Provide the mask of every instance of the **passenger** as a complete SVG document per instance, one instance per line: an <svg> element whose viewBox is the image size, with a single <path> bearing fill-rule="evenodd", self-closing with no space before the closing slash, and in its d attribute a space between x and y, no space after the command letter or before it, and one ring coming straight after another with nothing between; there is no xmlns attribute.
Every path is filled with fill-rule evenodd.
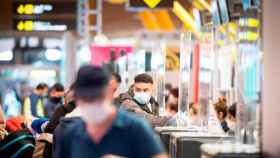
<svg viewBox="0 0 280 158"><path fill-rule="evenodd" d="M236 129L236 121L237 123L236 117L236 113L237 103L235 103L231 105L228 110L228 121L227 121L229 128L233 131L237 130Z"/></svg>
<svg viewBox="0 0 280 158"><path fill-rule="evenodd" d="M195 104L192 102L190 103L188 109L189 107L189 117L188 115L189 120L189 124L192 125L200 125L201 123L201 121L199 115L199 109L198 104Z"/></svg>
<svg viewBox="0 0 280 158"><path fill-rule="evenodd" d="M172 117L168 116L159 116L159 106L154 97L152 97L153 84L153 80L151 76L147 74L140 74L135 77L133 86L131 86L128 92L120 95L118 99L118 101L125 110L131 112L135 113L140 116L147 119L151 124L153 126L163 126L167 124L168 124Z"/></svg>
<svg viewBox="0 0 280 158"><path fill-rule="evenodd" d="M57 83L53 85L50 89L48 98L45 104L45 111L44 109L45 115L47 118L51 118L55 110L58 106L63 104L64 88L63 84Z"/></svg>
<svg viewBox="0 0 280 158"><path fill-rule="evenodd" d="M178 88L173 88L170 92L170 93L168 97L168 99L166 103L165 111L168 117L169 116L175 116L175 115L178 111L178 102L179 92Z"/></svg>
<svg viewBox="0 0 280 158"><path fill-rule="evenodd" d="M121 83L122 82L121 77L118 73L113 72L111 75L111 79L110 82L111 86L113 89L114 94L116 92L117 92L118 89Z"/></svg>
<svg viewBox="0 0 280 158"><path fill-rule="evenodd" d="M49 121L49 122L46 126L45 130L43 130L47 133L53 133L54 129L56 128L59 123L60 119L64 117L67 114L71 112L76 108L76 104L74 98L74 85L71 85L69 89L65 94L65 100L64 104L56 108L52 116Z"/></svg>
<svg viewBox="0 0 280 158"><path fill-rule="evenodd" d="M165 85L165 89L164 93L165 97L165 102L169 101L168 100L168 98L172 89L173 89L171 84L170 83L166 83Z"/></svg>
<svg viewBox="0 0 280 158"><path fill-rule="evenodd" d="M54 112L52 117L50 119L40 118L42 119L37 119L32 122L32 129L38 133L46 132L44 133L53 133L54 130L59 123L60 119L64 117L65 117L65 115L73 111L76 107L76 105L74 99L74 93L73 89L74 85L71 85L69 89L65 94L65 100L64 104L57 107ZM44 123L48 122L47 123L47 124Z"/></svg>
<svg viewBox="0 0 280 158"><path fill-rule="evenodd" d="M36 88L31 94L29 97L25 98L23 108L24 106L23 110L24 116L28 117L32 116L37 117L42 117L44 116L44 112L43 97L44 96L47 94L48 88L47 84L43 83L40 83Z"/></svg>
<svg viewBox="0 0 280 158"><path fill-rule="evenodd" d="M143 120L120 109L118 109L112 104L113 98L113 91L109 83L110 76L104 69L94 66L85 66L79 69L74 89L76 102L81 111L81 119L77 119L67 124L69 125L64 124L64 119L55 131L54 136L54 158L75 158L79 157L86 158L99 158L108 156L142 158L167 158L159 139L155 135L153 129Z"/></svg>
<svg viewBox="0 0 280 158"><path fill-rule="evenodd" d="M216 109L217 116L221 124L222 128L225 131L223 132L227 132L231 129L228 126L227 121L226 123L227 111L227 107L224 101L220 101L214 104L215 111Z"/></svg>

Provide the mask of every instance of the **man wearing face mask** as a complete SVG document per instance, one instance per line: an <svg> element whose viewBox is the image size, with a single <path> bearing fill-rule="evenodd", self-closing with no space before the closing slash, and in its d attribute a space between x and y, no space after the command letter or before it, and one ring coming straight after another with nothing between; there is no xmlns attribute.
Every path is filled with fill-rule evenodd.
<svg viewBox="0 0 280 158"><path fill-rule="evenodd" d="M170 122L171 117L169 116L163 116L165 117L158 116L159 114L159 106L154 97L152 97L153 84L153 80L152 77L147 74L140 74L135 77L133 87L131 87L129 91L126 93L120 95L118 99L119 104L126 110L130 112L132 112L140 116L145 118L150 122L152 126L163 126Z"/></svg>
<svg viewBox="0 0 280 158"><path fill-rule="evenodd" d="M79 157L86 158L98 158L111 156L116 157L151 158L167 158L159 139L156 137L154 132L150 126L143 120L135 116L128 113L121 109L117 109L113 104L113 87L111 86L109 73L100 67L92 66L83 66L78 72L78 73L74 88L74 94L77 105L81 112L81 119L77 119L72 118L72 122L65 126L62 133L57 133L59 128L55 130L54 145L55 145L53 158L75 158Z"/></svg>
<svg viewBox="0 0 280 158"><path fill-rule="evenodd" d="M65 87L61 84L59 83L55 83L57 84L54 84L51 88L49 92L48 100L45 103L45 111L44 109L45 115L46 117L51 118L55 110L58 106L63 104L64 88Z"/></svg>

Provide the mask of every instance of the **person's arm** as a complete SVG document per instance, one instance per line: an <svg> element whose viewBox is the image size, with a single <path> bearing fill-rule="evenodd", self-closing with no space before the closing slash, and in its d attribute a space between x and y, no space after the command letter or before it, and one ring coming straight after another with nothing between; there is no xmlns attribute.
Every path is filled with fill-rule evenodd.
<svg viewBox="0 0 280 158"><path fill-rule="evenodd" d="M23 112L25 117L31 117L32 116L31 109L31 101L29 97L25 98L23 106Z"/></svg>
<svg viewBox="0 0 280 158"><path fill-rule="evenodd" d="M67 112L64 106L62 105L57 108L56 109L54 112L53 116L51 117L49 122L46 127L44 131L47 133L53 133L54 129L56 128L59 123L60 119L65 116Z"/></svg>
<svg viewBox="0 0 280 158"><path fill-rule="evenodd" d="M4 139L7 134L7 133L5 129L6 125L4 113L3 113L1 105L0 106L0 141Z"/></svg>
<svg viewBox="0 0 280 158"><path fill-rule="evenodd" d="M146 119L150 122L152 126L156 127L157 126L163 126L167 124L171 118L172 117L166 116L156 116L148 113L141 109L137 104L130 100L124 100L121 105L124 110L135 113L137 115Z"/></svg>
<svg viewBox="0 0 280 158"><path fill-rule="evenodd" d="M133 149L135 154L138 155L135 157L156 158L167 158L167 155L162 144L160 139L158 135L156 135L154 131L151 127L145 120L139 119L140 121L136 124L131 127L131 129L133 132L134 139L133 140L134 149Z"/></svg>

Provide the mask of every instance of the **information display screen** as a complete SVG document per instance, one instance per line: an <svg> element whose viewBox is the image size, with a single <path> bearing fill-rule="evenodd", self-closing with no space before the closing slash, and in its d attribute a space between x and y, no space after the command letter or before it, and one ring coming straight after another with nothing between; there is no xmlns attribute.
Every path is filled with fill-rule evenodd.
<svg viewBox="0 0 280 158"><path fill-rule="evenodd" d="M22 31L29 31L27 32L36 31L63 31L72 30L76 29L76 20L77 2L73 0L63 1L53 1L39 0L35 1L27 0L14 0L12 4L13 10L13 30Z"/></svg>

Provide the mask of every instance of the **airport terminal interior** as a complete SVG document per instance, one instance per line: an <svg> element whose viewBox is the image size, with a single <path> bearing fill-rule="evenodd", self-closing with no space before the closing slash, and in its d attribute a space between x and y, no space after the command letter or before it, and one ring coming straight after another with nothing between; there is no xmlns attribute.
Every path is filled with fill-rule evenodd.
<svg viewBox="0 0 280 158"><path fill-rule="evenodd" d="M279 121L280 77L280 0L275 0L1 0L0 9L0 158L280 158L280 125Z"/></svg>

